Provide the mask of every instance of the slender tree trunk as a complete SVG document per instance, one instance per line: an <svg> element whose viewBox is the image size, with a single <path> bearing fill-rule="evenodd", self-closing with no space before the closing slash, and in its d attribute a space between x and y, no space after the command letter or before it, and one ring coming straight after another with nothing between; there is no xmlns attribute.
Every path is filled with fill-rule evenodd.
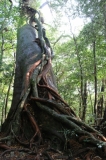
<svg viewBox="0 0 106 160"><path fill-rule="evenodd" d="M2 125L5 119L5 114L4 116L5 110L5 105L4 106L3 104L2 110L1 121L1 125ZM7 98L4 98L3 103L5 104L6 99Z"/></svg>
<svg viewBox="0 0 106 160"><path fill-rule="evenodd" d="M86 112L87 106L87 82L85 82L84 87L83 100L83 107L82 120L85 121Z"/></svg>
<svg viewBox="0 0 106 160"><path fill-rule="evenodd" d="M4 34L2 30L1 37L1 47L0 60L0 68L2 66L2 62L4 50Z"/></svg>
<svg viewBox="0 0 106 160"><path fill-rule="evenodd" d="M5 118L6 120L7 113L7 109L9 96L10 92L11 86L13 80L14 74L14 70L13 73L12 73L9 85L6 97L5 108Z"/></svg>
<svg viewBox="0 0 106 160"><path fill-rule="evenodd" d="M98 124L100 124L103 114L103 108L105 110L104 102L104 98L105 84L105 79L102 79L101 91L100 94L101 94L99 100L98 98L97 112Z"/></svg>
<svg viewBox="0 0 106 160"><path fill-rule="evenodd" d="M106 41L106 2L103 7L103 11L104 23L104 35Z"/></svg>
<svg viewBox="0 0 106 160"><path fill-rule="evenodd" d="M79 109L79 115L82 120L82 115L84 107L83 104L85 103L84 92L84 76L82 64L81 59L81 57L79 53L77 41L75 36L72 31L71 24L71 22L69 16L67 15L70 25L70 30L73 37L73 38L75 45L75 50L77 57L79 66L80 78L80 94Z"/></svg>
<svg viewBox="0 0 106 160"><path fill-rule="evenodd" d="M74 39L76 53L79 65L80 75L80 95L81 101L79 102L80 106L79 105L80 113L80 118L82 118L82 114L81 114L83 111L83 102L84 98L83 97L84 93L83 95L84 89L84 83L83 70L81 61L81 57L80 57L78 49L78 45L75 37L73 33L73 41Z"/></svg>
<svg viewBox="0 0 106 160"><path fill-rule="evenodd" d="M93 50L94 64L94 88L95 92L94 103L94 110L95 118L97 118L97 71L96 58L96 45L94 40L93 43Z"/></svg>

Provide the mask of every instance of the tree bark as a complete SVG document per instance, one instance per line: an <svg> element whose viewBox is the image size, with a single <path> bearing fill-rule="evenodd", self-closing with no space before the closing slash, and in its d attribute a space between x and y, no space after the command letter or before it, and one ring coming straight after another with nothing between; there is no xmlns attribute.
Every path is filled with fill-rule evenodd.
<svg viewBox="0 0 106 160"><path fill-rule="evenodd" d="M15 74L14 85L13 98L11 107L9 112L8 117L3 126L3 131L6 127L7 128L8 122L9 120L10 122L13 117L13 115L17 108L20 101L22 91L24 90L25 78L27 77L25 77L29 67L42 58L42 55L41 50L37 43L35 43L36 35L35 29L29 25L27 23L26 25L19 29L17 37L17 43L16 60L16 65Z"/></svg>

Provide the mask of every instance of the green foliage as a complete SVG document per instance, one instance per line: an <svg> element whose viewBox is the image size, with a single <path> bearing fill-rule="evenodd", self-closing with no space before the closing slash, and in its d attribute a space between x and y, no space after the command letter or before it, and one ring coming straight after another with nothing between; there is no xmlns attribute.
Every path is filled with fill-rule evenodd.
<svg viewBox="0 0 106 160"><path fill-rule="evenodd" d="M6 115L5 110L7 107L7 112L11 104L13 87L13 77L14 69L15 63L14 65L15 60L16 44L16 40L17 30L19 18L19 8L11 5L12 4L8 1L1 1L0 6L1 10L0 15L0 38L1 36L0 43L0 80L0 116L0 120L2 116L2 121L3 121ZM2 111L2 115L1 113Z"/></svg>

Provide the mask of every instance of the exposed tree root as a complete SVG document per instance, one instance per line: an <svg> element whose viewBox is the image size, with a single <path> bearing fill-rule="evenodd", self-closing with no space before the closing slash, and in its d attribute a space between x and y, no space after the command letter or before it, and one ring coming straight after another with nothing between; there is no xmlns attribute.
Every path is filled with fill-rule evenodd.
<svg viewBox="0 0 106 160"><path fill-rule="evenodd" d="M30 140L30 148L32 144L32 142L33 142L35 137L38 136L39 138L38 144L40 144L40 143L42 139L40 130L36 122L36 121L27 108L27 106L25 103L24 108L24 109L27 114L32 126L35 131L34 135Z"/></svg>

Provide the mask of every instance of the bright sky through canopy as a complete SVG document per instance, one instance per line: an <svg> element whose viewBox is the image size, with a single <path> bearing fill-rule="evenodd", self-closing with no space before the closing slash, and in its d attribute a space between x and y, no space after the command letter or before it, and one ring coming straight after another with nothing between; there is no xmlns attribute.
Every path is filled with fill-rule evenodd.
<svg viewBox="0 0 106 160"><path fill-rule="evenodd" d="M74 19L71 19L71 30L74 34L78 34L81 29L83 28L84 24L84 20L81 18L78 17ZM42 11L45 21L45 23L52 25L53 21L53 15L52 15L49 7L47 3L46 6L45 4L43 8L42 6L41 12ZM68 19L64 16L62 21L65 23L61 26L60 30L66 34L69 34L70 32L70 28L69 24ZM43 4L48 1L42 0L41 3L42 4Z"/></svg>
<svg viewBox="0 0 106 160"><path fill-rule="evenodd" d="M74 19L72 19L70 20L71 24L71 32L75 34L78 34L81 29L83 28L84 24L84 19L77 17ZM44 17L45 23L49 25L53 25L54 21L54 18L52 14L48 5L49 4L45 4L41 9L41 13L42 12ZM70 34L70 27L68 19L67 20L66 16L63 16L62 19L63 23L64 22L60 27L60 31L65 34ZM13 3L14 5L18 5L18 0L14 0ZM46 2L48 1L45 0L41 0L41 6ZM75 4L75 1L73 0L70 1L74 4Z"/></svg>

